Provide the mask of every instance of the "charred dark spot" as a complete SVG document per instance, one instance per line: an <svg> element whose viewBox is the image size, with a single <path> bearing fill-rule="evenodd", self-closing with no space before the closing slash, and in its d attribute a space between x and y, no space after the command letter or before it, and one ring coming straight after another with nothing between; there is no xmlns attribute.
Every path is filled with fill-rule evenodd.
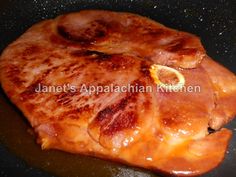
<svg viewBox="0 0 236 177"><path fill-rule="evenodd" d="M76 35L68 31L67 31L66 27L62 26L58 26L58 33L64 38L68 40L70 40L74 42L84 43L88 43L92 42L91 39L87 38L86 36L80 35Z"/></svg>
<svg viewBox="0 0 236 177"><path fill-rule="evenodd" d="M215 130L209 127L208 128L208 133L210 134L215 132Z"/></svg>
<svg viewBox="0 0 236 177"><path fill-rule="evenodd" d="M63 26L58 26L57 29L59 34L63 37L69 40L73 40L74 39L72 35L68 32L67 32L65 27Z"/></svg>

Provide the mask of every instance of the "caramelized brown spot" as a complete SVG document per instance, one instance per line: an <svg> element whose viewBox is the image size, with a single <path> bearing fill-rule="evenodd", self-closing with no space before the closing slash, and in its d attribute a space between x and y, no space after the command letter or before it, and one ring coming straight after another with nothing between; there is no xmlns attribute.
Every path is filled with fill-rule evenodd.
<svg viewBox="0 0 236 177"><path fill-rule="evenodd" d="M128 97L124 98L117 104L112 105L106 108L99 112L95 119L95 120L98 124L103 125L111 120L115 113L117 113L119 111L123 111L127 105L128 103L128 98L126 98Z"/></svg>
<svg viewBox="0 0 236 177"><path fill-rule="evenodd" d="M105 60L104 62L100 59L96 60L95 58L95 61L100 63L100 66L103 66L106 70L111 71L117 70L115 71L122 70L128 70L128 69L133 67L135 63L135 61L132 57L119 54L114 54L109 60Z"/></svg>
<svg viewBox="0 0 236 177"><path fill-rule="evenodd" d="M43 60L42 64L47 64L48 66L52 66L52 63L49 57L47 58L44 60Z"/></svg>
<svg viewBox="0 0 236 177"><path fill-rule="evenodd" d="M40 47L36 45L32 45L28 47L25 47L27 48L23 51L22 55L24 56L28 56L33 54L40 53L42 51Z"/></svg>
<svg viewBox="0 0 236 177"><path fill-rule="evenodd" d="M85 27L86 28L82 28L74 29L73 27L60 25L57 27L58 31L59 34L63 37L68 40L74 41L82 44L86 44L91 43L97 40L106 36L108 26L106 22L102 20L97 20L90 22L90 24L86 24Z"/></svg>
<svg viewBox="0 0 236 177"><path fill-rule="evenodd" d="M63 92L59 94L55 97L57 97L57 101L56 99L57 103L59 103L61 105L65 106L70 105L71 100L72 102L72 97L78 94L77 92L73 92L67 91L69 92Z"/></svg>
<svg viewBox="0 0 236 177"><path fill-rule="evenodd" d="M162 28L155 28L152 26L147 26L149 27L144 27L143 34L146 35L150 36L151 37L155 37L155 39L157 39L163 37L165 35L170 35L170 31L166 30Z"/></svg>
<svg viewBox="0 0 236 177"><path fill-rule="evenodd" d="M77 57L86 57L89 59L86 61L91 62L95 62L99 64L99 66L109 71L119 70L123 70L133 66L134 62L135 62L133 58L132 57L119 54L109 54L97 51L87 50L77 50L72 52L71 51L71 55Z"/></svg>
<svg viewBox="0 0 236 177"><path fill-rule="evenodd" d="M180 55L195 55L196 54L198 50L195 48L185 48L181 50L177 53Z"/></svg>
<svg viewBox="0 0 236 177"><path fill-rule="evenodd" d="M58 119L58 120L73 119L79 119L80 117L78 112L77 109L73 108L75 109L70 109L67 111L65 111L57 117Z"/></svg>
<svg viewBox="0 0 236 177"><path fill-rule="evenodd" d="M39 88L41 83L41 81L39 80L35 82L34 83L27 87L25 91L21 93L21 99L26 100L32 98L34 98L37 94L37 90L41 89Z"/></svg>
<svg viewBox="0 0 236 177"><path fill-rule="evenodd" d="M54 45L58 45L62 47L63 48L65 48L69 46L78 46L78 44L73 41L66 40L66 39L58 35L52 34L50 37L50 42L54 44Z"/></svg>
<svg viewBox="0 0 236 177"><path fill-rule="evenodd" d="M177 39L173 41L169 44L168 45L167 49L169 52L178 53L180 55L192 55L196 54L197 50L196 48L189 48L186 46L188 43L189 40L190 42L190 37L182 37L184 38Z"/></svg>
<svg viewBox="0 0 236 177"><path fill-rule="evenodd" d="M77 109L78 114L79 113L82 113L91 111L91 109L90 104L89 106L88 104L84 106Z"/></svg>
<svg viewBox="0 0 236 177"><path fill-rule="evenodd" d="M182 50L186 42L185 39L181 39L183 38L172 41L170 44L169 43L167 49L169 52L173 52L174 53L179 51Z"/></svg>
<svg viewBox="0 0 236 177"><path fill-rule="evenodd" d="M117 103L107 107L98 113L92 123L92 127L96 126L101 127L101 133L108 135L112 135L121 130L134 127L137 121L137 114L135 110L130 107L129 108L130 103L135 103L136 99L136 93L129 93L126 97L122 99Z"/></svg>
<svg viewBox="0 0 236 177"><path fill-rule="evenodd" d="M9 78L12 83L18 87L19 87L24 83L24 79L23 81L19 76L21 72L21 71L18 67L13 65L9 65L7 68L6 72L7 70L7 73L6 74L8 78Z"/></svg>
<svg viewBox="0 0 236 177"><path fill-rule="evenodd" d="M136 113L133 111L131 112L127 112L124 114L119 114L121 115L117 117L114 121L113 123L108 126L103 130L103 134L110 135L114 135L116 132L121 131L125 129L127 129L134 128L137 122L137 117L138 117Z"/></svg>
<svg viewBox="0 0 236 177"><path fill-rule="evenodd" d="M150 74L149 70L150 66L151 65L146 62L146 61L142 61L140 67L140 72L141 72L143 76L148 76L149 78Z"/></svg>
<svg viewBox="0 0 236 177"><path fill-rule="evenodd" d="M97 51L87 50L78 50L71 52L71 55L77 57L81 57L85 56L86 57L90 57L98 61L107 59L111 58L112 55Z"/></svg>
<svg viewBox="0 0 236 177"><path fill-rule="evenodd" d="M72 119L76 120L77 119L82 119L80 118L85 119L83 118L88 119L91 117L92 111L93 113L95 106L93 105L89 105L87 104L78 108L74 107L72 107L58 116L58 119L61 120L68 119Z"/></svg>
<svg viewBox="0 0 236 177"><path fill-rule="evenodd" d="M30 113L34 113L36 106L34 104L30 103L26 103L25 106L26 107L28 112Z"/></svg>

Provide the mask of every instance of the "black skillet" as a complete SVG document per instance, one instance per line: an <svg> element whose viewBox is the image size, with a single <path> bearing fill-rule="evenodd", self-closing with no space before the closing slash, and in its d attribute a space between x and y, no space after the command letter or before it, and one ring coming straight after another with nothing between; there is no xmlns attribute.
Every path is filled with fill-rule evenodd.
<svg viewBox="0 0 236 177"><path fill-rule="evenodd" d="M193 33L201 37L202 42L207 51L208 55L236 73L236 1L232 0L199 1L163 0L154 1L148 0L142 0L140 1L132 0L109 1L101 0L12 0L0 0L0 52L11 42L23 33L29 27L33 24L41 20L55 17L60 14L85 9L102 9L132 12L149 17L169 27ZM142 169L129 167L115 163L93 158L56 151L41 151L38 145L35 144L34 138L27 130L30 126L16 107L9 102L1 89L0 92L0 177L15 177L19 176L30 177L39 177L43 176L48 177L55 176L78 177L108 177L115 176L119 177L134 176L141 176L146 177L159 175ZM207 177L231 177L236 176L236 120L226 126L235 132L224 161L219 167L204 176Z"/></svg>

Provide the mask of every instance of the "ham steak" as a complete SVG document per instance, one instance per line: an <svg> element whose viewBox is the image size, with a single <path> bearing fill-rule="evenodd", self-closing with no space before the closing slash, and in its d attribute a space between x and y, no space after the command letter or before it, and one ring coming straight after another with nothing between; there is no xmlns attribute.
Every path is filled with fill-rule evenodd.
<svg viewBox="0 0 236 177"><path fill-rule="evenodd" d="M54 19L46 20L34 25L3 51L0 61L0 75L1 85L9 98L24 114L32 126L38 137L37 141L43 149L57 149L73 153L78 153L117 161L167 174L185 176L190 176L202 174L214 168L223 160L232 131L221 127L234 118L236 111L236 79L235 75L208 57L198 37L188 33L171 29L147 18L128 13L94 10L86 10L60 16ZM174 92L162 90L156 90L157 86L150 74L149 69L153 64L167 66L181 73L185 80L185 87L198 86L201 91L182 91ZM128 85L134 88L142 88L151 87L152 91L127 91L122 92L106 91L88 93L85 88L111 86L122 87ZM68 87L56 91L44 90L39 89L67 85ZM216 130L209 134L209 129ZM161 78L166 81L172 78Z"/></svg>

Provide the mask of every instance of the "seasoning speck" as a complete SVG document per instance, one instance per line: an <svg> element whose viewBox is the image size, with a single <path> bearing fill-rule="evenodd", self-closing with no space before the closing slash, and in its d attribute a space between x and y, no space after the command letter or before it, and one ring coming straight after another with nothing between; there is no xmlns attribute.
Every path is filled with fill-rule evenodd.
<svg viewBox="0 0 236 177"><path fill-rule="evenodd" d="M201 15L198 19L201 21L203 21L203 19Z"/></svg>

